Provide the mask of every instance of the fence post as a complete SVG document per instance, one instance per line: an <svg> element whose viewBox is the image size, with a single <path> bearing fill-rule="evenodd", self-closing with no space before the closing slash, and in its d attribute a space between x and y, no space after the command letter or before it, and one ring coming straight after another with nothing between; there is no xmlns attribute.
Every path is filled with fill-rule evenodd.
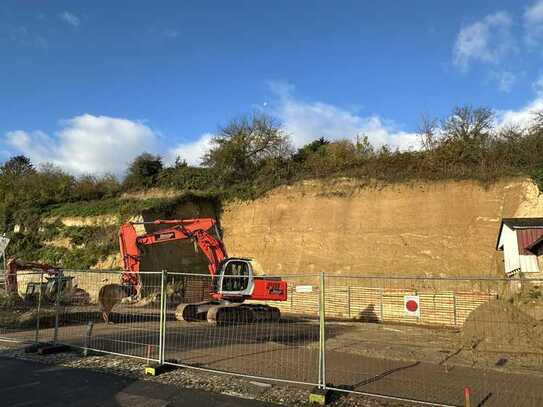
<svg viewBox="0 0 543 407"><path fill-rule="evenodd" d="M290 312L293 312L294 304L294 292L295 292L293 288L291 287L287 288L290 289Z"/></svg>
<svg viewBox="0 0 543 407"><path fill-rule="evenodd" d="M324 272L320 272L319 305L319 354L318 377L318 382L317 387L312 390L309 395L309 402L312 404L317 404L323 406L327 404L329 400L329 391L326 387L326 374L325 353L326 349L325 332L325 276Z"/></svg>
<svg viewBox="0 0 543 407"><path fill-rule="evenodd" d="M166 270L162 270L161 275L160 312L160 317L159 340L159 365L164 365L165 356L165 344L166 310L166 282L167 274Z"/></svg>
<svg viewBox="0 0 543 407"><path fill-rule="evenodd" d="M164 364L165 363L166 323L166 309L167 301L166 297L167 275L167 270L162 269L160 275L161 275L160 292L159 319L158 357L158 363L149 364L145 366L144 371L146 375L156 376L170 369L172 367Z"/></svg>
<svg viewBox="0 0 543 407"><path fill-rule="evenodd" d="M60 270L56 277L57 283L56 291L57 290L56 294L55 305L55 320L54 331L53 344L57 345L58 341L59 322L60 304L60 303L62 287L61 287L63 279L63 272L64 271Z"/></svg>
<svg viewBox="0 0 543 407"><path fill-rule="evenodd" d="M351 289L350 285L347 286L348 302L348 317L350 320L351 316Z"/></svg>
<svg viewBox="0 0 543 407"><path fill-rule="evenodd" d="M40 323L41 306L42 298L43 273L42 271L40 274L40 280L38 296L37 314L36 319L36 324L35 341L36 345L39 341Z"/></svg>
<svg viewBox="0 0 543 407"><path fill-rule="evenodd" d="M381 322L384 322L384 287L381 287L380 294L380 312Z"/></svg>
<svg viewBox="0 0 543 407"><path fill-rule="evenodd" d="M319 322L320 332L319 336L320 340L320 363L319 370L320 374L319 379L319 386L322 390L326 388L326 373L325 366L326 368L325 357L326 346L325 329L325 273L321 271L320 276L320 299L319 304L320 308L319 313L320 318Z"/></svg>
<svg viewBox="0 0 543 407"><path fill-rule="evenodd" d="M453 290L453 305L454 321L454 325L456 328L457 324L457 305L456 294Z"/></svg>

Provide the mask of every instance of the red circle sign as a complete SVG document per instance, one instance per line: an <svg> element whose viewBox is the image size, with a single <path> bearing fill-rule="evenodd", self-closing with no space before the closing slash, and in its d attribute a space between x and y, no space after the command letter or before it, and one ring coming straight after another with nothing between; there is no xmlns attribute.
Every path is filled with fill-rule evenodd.
<svg viewBox="0 0 543 407"><path fill-rule="evenodd" d="M418 308L418 304L417 301L413 300L408 300L405 305L406 309L410 312L416 312Z"/></svg>

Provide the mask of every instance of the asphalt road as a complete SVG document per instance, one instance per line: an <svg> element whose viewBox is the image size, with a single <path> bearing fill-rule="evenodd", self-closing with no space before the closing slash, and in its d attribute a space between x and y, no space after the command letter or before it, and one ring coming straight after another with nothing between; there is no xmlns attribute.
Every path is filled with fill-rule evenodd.
<svg viewBox="0 0 543 407"><path fill-rule="evenodd" d="M272 405L266 403L196 390L186 389L181 390L175 386L136 380L119 376L103 374L81 369L75 369L44 365L32 362L9 358L0 357L0 406L5 407L15 407L38 406L42 407L79 406L103 406L174 407L203 406L226 407L264 407Z"/></svg>

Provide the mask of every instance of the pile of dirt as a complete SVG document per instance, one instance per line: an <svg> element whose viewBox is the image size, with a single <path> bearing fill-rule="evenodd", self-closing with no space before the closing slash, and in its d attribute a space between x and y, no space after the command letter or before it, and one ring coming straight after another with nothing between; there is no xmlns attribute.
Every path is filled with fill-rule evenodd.
<svg viewBox="0 0 543 407"><path fill-rule="evenodd" d="M463 328L463 334L464 342L467 346L481 350L496 350L506 347L509 349L519 351L526 351L543 350L543 338L541 334L543 326L538 326L538 321L527 314L512 303L502 300L495 300L484 304L479 307L471 313L465 322Z"/></svg>

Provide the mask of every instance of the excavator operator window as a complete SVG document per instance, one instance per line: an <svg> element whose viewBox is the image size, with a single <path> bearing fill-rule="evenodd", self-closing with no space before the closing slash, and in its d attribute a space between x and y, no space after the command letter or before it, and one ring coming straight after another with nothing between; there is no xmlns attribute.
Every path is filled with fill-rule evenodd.
<svg viewBox="0 0 543 407"><path fill-rule="evenodd" d="M248 263L246 261L238 260L232 260L227 263L224 273L225 278L223 278L222 291L242 291L248 288L250 272Z"/></svg>

